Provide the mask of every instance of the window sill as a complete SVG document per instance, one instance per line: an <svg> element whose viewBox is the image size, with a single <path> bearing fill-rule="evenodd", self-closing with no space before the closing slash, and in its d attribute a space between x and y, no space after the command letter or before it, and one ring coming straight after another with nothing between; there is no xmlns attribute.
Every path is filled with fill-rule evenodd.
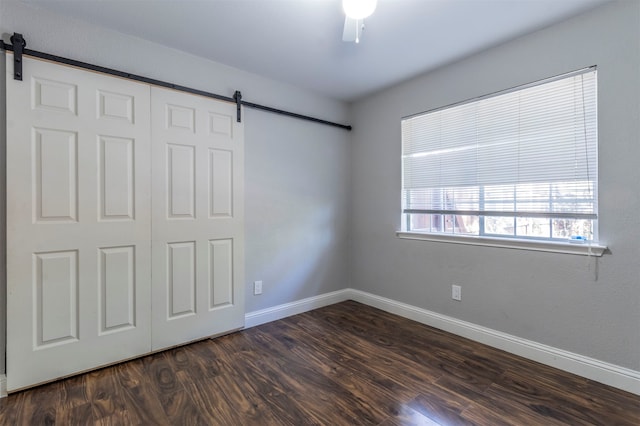
<svg viewBox="0 0 640 426"><path fill-rule="evenodd" d="M602 245L592 244L571 243L506 239L471 236L458 236L438 234L429 234L413 232L407 232L397 231L396 236L400 238L406 239L459 244L482 246L501 248L526 250L578 255L601 257L607 251L607 247Z"/></svg>

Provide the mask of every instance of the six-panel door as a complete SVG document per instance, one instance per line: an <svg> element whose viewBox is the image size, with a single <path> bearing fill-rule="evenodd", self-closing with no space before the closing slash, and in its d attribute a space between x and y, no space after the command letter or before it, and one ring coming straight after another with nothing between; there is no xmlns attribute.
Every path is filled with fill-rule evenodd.
<svg viewBox="0 0 640 426"><path fill-rule="evenodd" d="M154 277L152 343L153 351L185 342L244 327L243 258L243 127L235 121L236 105L219 102L166 89L152 87L152 157L153 171L152 214L153 226L152 269Z"/></svg>
<svg viewBox="0 0 640 426"><path fill-rule="evenodd" d="M149 93L148 86L24 57L23 82L7 80L7 211L7 389L12 390L148 352L150 345L150 230ZM7 75L11 77L12 59L7 61Z"/></svg>

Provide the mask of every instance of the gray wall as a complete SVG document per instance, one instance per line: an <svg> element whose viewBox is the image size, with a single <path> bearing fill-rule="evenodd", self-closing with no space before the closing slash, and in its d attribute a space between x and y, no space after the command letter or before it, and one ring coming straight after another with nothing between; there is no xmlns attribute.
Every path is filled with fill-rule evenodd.
<svg viewBox="0 0 640 426"><path fill-rule="evenodd" d="M640 219L640 194L640 2L633 0L611 4L421 76L353 104L352 175L352 284L355 288L538 342L632 369L640 371ZM598 68L599 88L600 239L610 247L611 253L599 259L580 256L397 239L394 232L400 229L400 123L401 117L595 64ZM451 300L451 285L455 283L462 285L462 302ZM428 55L427 50L415 53Z"/></svg>
<svg viewBox="0 0 640 426"><path fill-rule="evenodd" d="M253 296L252 289L247 288L247 312L349 287L347 241L349 174L349 147L345 140L349 133L339 129L249 110L246 115L246 198L247 217L245 231L247 280L263 279L263 296Z"/></svg>
<svg viewBox="0 0 640 426"><path fill-rule="evenodd" d="M342 130L253 110L245 109L246 269L246 308L249 312L348 287L348 246L347 242L349 162L349 132ZM7 43L14 31L24 35L30 48L230 96L238 89L246 100L342 123L349 123L348 105L300 89L139 39L36 9L12 0L0 0L0 32ZM0 298L0 331L5 325L4 282ZM253 296L252 281L264 280L263 296ZM4 335L0 335L0 356L4 357ZM4 242L4 226L0 226L0 236ZM4 359L0 357L0 368L4 369ZM4 113L0 108L0 115L4 121ZM4 125L0 133L5 138ZM5 96L0 92L3 106ZM5 79L3 66L1 80Z"/></svg>

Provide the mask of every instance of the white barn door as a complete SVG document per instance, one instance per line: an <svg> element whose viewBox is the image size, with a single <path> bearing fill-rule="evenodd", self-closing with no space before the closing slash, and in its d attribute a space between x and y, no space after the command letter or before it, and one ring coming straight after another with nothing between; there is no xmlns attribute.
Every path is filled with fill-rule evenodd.
<svg viewBox="0 0 640 426"><path fill-rule="evenodd" d="M244 234L243 178L244 172L244 147L243 124L235 122L236 105L160 88L152 87L152 162L153 166L152 215L152 260L153 292L152 349L156 350L244 327Z"/></svg>
<svg viewBox="0 0 640 426"><path fill-rule="evenodd" d="M13 59L8 54L7 67L7 355L7 386L10 391L142 354L150 350L150 189L149 86L34 59L23 57L23 81L13 81Z"/></svg>
<svg viewBox="0 0 640 426"><path fill-rule="evenodd" d="M11 391L205 337L244 327L244 279L243 204L244 144L242 124L235 121L235 105L29 58L23 58L23 81L12 80L12 60L7 60L7 388Z"/></svg>

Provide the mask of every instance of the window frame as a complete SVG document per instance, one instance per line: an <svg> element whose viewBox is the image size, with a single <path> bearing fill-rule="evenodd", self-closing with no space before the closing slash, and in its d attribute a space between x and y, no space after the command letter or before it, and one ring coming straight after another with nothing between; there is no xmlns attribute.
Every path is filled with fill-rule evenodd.
<svg viewBox="0 0 640 426"><path fill-rule="evenodd" d="M405 121L472 103L477 104L484 100L569 78L591 72L597 72L597 68L594 66L522 85L505 90L404 117L401 120L403 127L401 148L402 167L401 229L395 233L399 238L476 245L544 251L595 256L602 256L608 247L599 243L598 209L598 176L590 177L584 181L578 181L593 192L592 197L582 200L593 205L595 212L589 220L589 228L592 234L591 239L584 240L580 237L576 240L554 237L554 221L563 219L560 211L560 217L548 216L558 209L550 208L538 218L548 222L543 227L548 229L548 236L518 235L518 217L536 218L536 216L520 215L514 204L513 210L505 210L505 218L514 221L513 234L498 234L487 231L485 220L496 215L483 214L486 201L485 188L491 186L491 182L477 182L477 187L471 187L471 192L477 191L477 208L470 210L468 215L460 214L468 211L454 209L448 214L446 209L425 211L405 207L411 204L408 200L411 196L409 187L405 187L405 144L404 125ZM425 214L425 221L431 221L438 216L443 222L448 217L453 217L456 222L458 217L477 217L477 231L470 233L448 233L443 228L442 232L412 229L412 215ZM514 194L512 198L504 199L505 203L518 203L527 202L527 199L518 198L516 191L519 185L527 184L527 181L515 181L504 186L512 185ZM547 191L549 205L562 204L563 201L554 199L552 186L555 181L537 182L550 187ZM598 143L597 132L597 114L595 120L595 130L596 168L598 163L597 156ZM440 191L442 197L448 189L446 183L438 187L432 187L435 192ZM546 202L534 196L528 202L532 204ZM573 203L580 199L580 195L571 198ZM594 105L597 112L597 93ZM581 218L570 215L576 220ZM597 92L597 74L595 84ZM500 201L494 199L491 204ZM451 188L459 188L453 184ZM431 223L428 228L433 229Z"/></svg>

